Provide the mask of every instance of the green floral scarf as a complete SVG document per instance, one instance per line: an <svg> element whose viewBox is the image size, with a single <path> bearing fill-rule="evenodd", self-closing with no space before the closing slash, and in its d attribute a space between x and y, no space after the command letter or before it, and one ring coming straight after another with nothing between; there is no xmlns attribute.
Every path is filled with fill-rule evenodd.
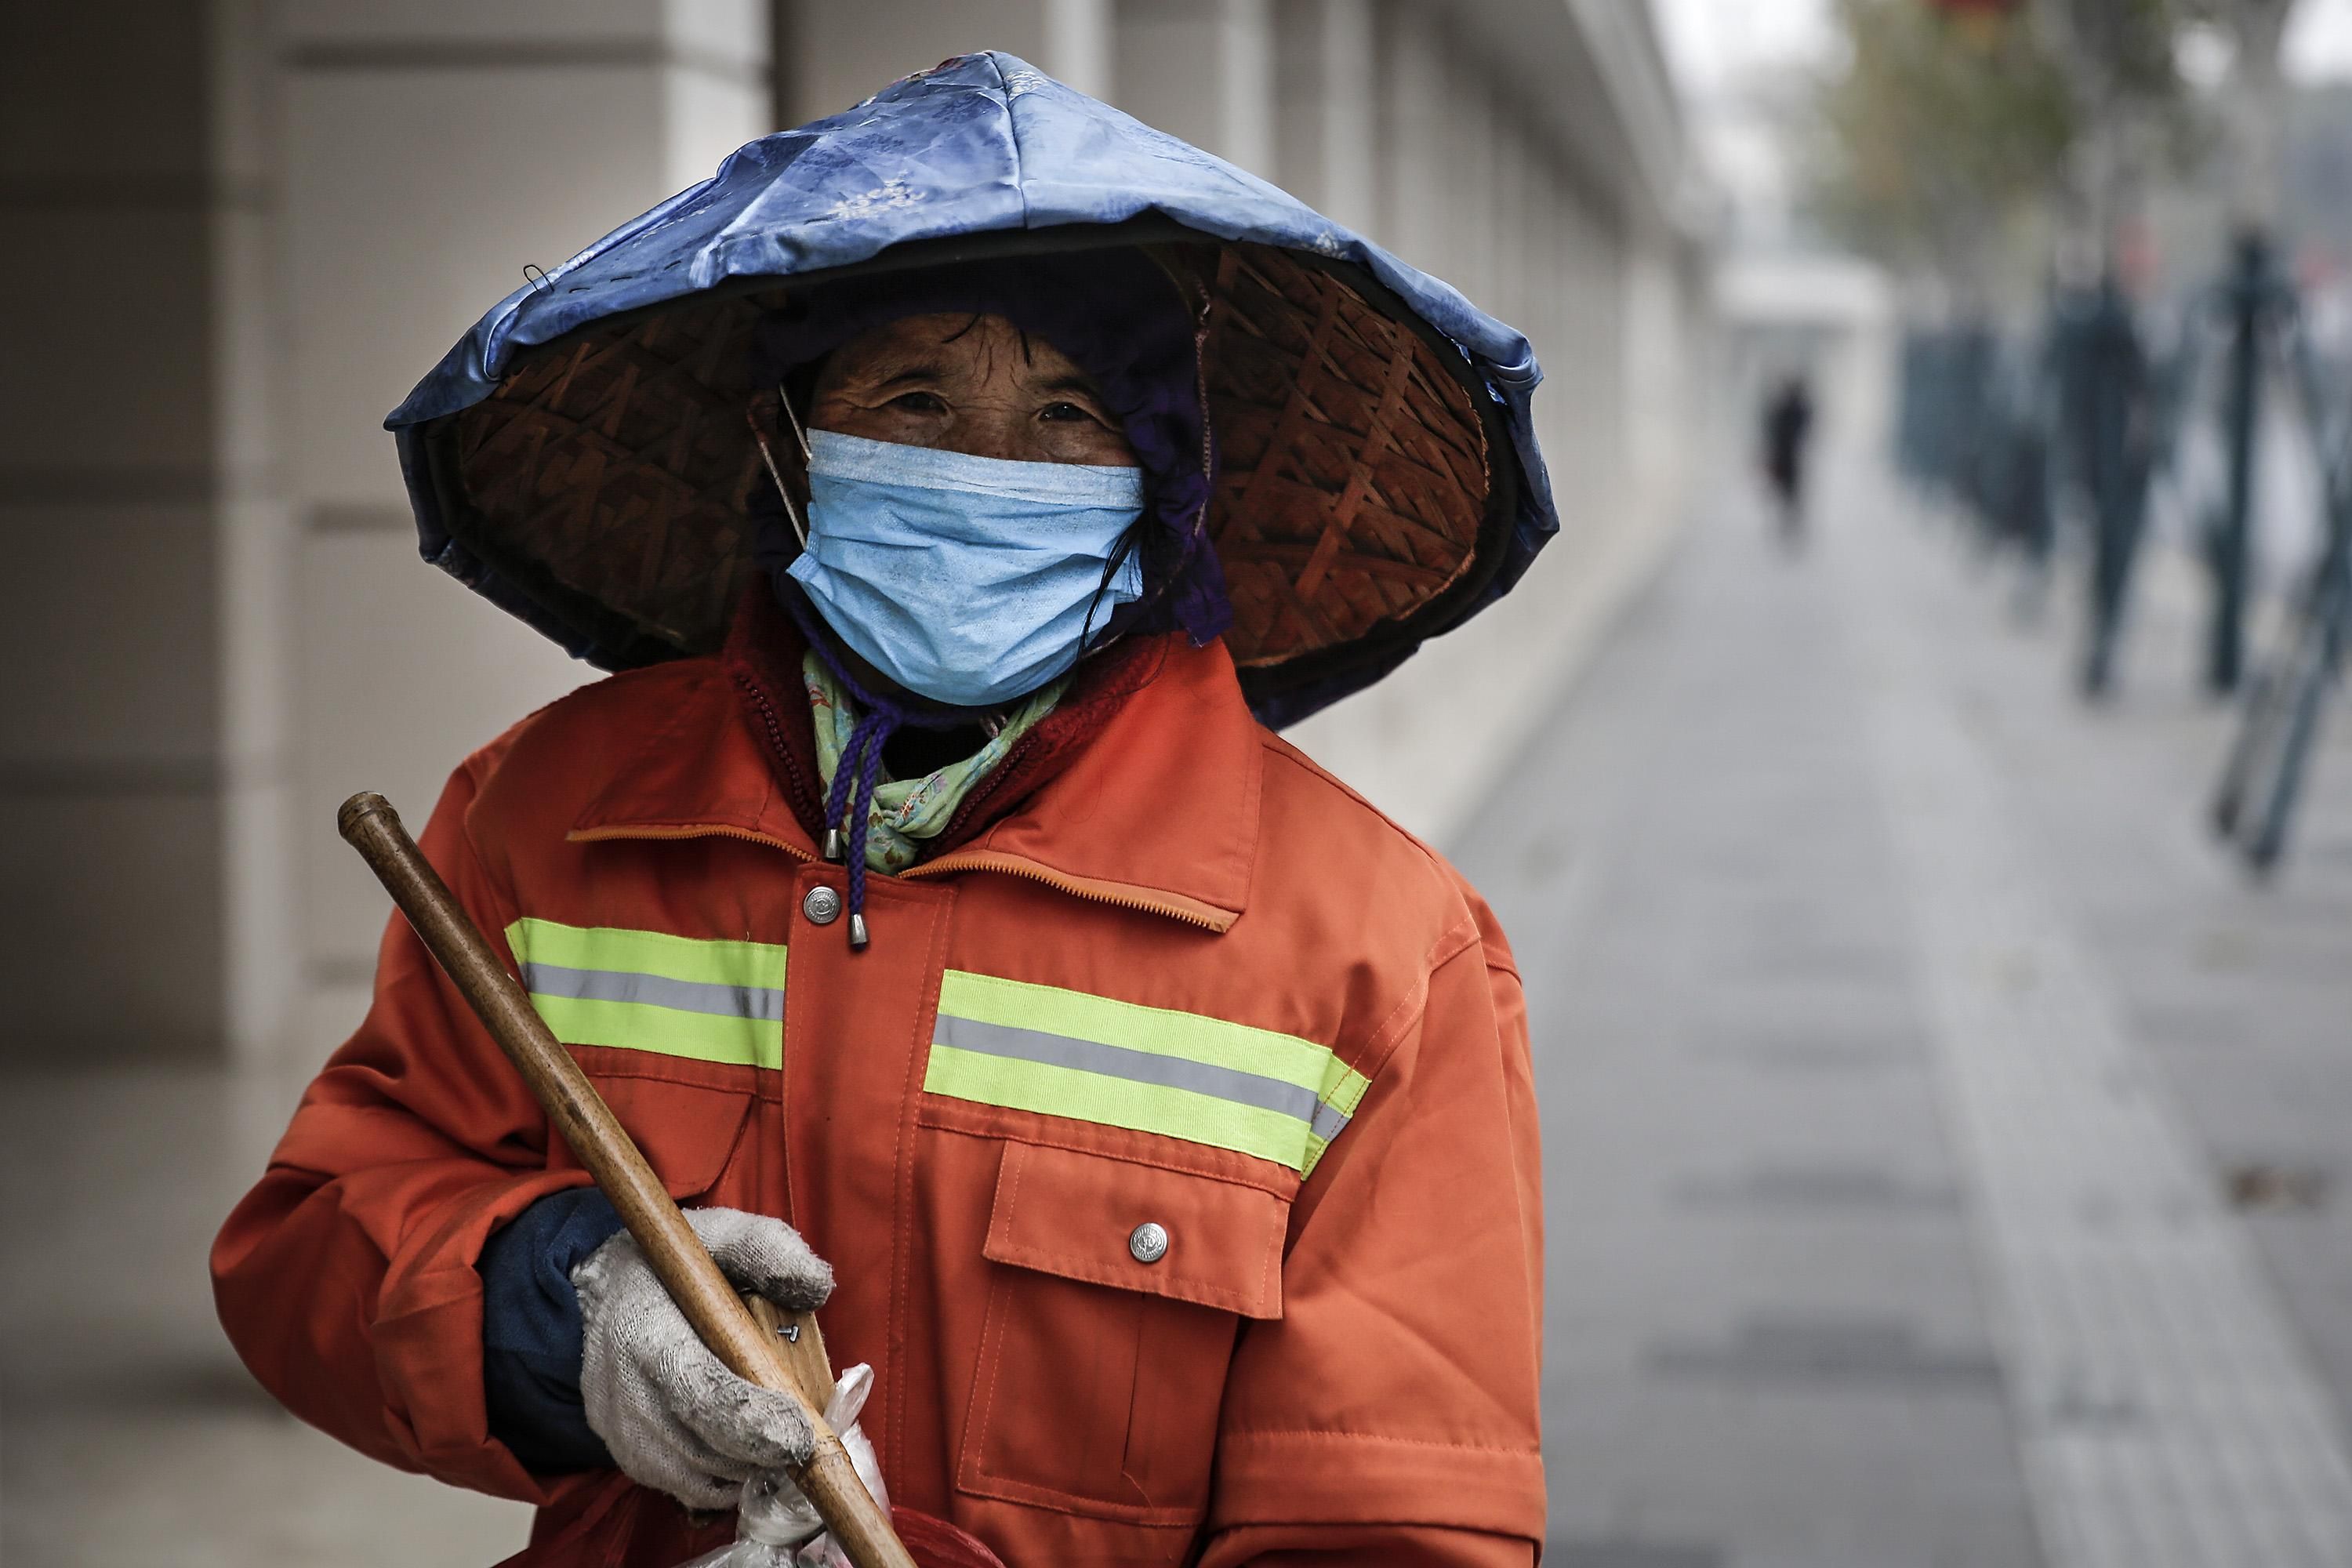
<svg viewBox="0 0 2352 1568"><path fill-rule="evenodd" d="M899 872L914 862L924 840L941 833L972 787L1002 762L1016 741L1053 710L1067 684L1065 679L1035 691L1013 710L1000 730L974 754L916 780L896 780L885 770L873 794L865 855L868 870L887 874ZM817 762L823 787L829 792L856 719L855 702L813 650L803 660L803 687L812 708Z"/></svg>

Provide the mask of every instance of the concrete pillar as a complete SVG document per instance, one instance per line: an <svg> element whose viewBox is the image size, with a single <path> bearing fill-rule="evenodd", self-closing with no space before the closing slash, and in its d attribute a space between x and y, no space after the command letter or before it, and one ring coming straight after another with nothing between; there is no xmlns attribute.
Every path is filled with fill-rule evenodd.
<svg viewBox="0 0 2352 1568"><path fill-rule="evenodd" d="M1447 163L1442 180L1447 215L1442 264L1437 269L1477 304L1495 310L1495 250L1498 223L1496 198L1497 127L1493 88L1481 63L1455 47L1447 47L1443 58Z"/></svg>
<svg viewBox="0 0 2352 1568"><path fill-rule="evenodd" d="M1491 309L1532 337L1536 323L1529 301L1529 278L1538 261L1534 254L1535 237L1529 149L1517 118L1507 105L1498 105L1491 117L1494 134Z"/></svg>
<svg viewBox="0 0 2352 1568"><path fill-rule="evenodd" d="M216 1058L224 1034L219 900L223 851L215 509L223 480L209 304L215 279L210 234L218 214L262 199L251 186L214 177L207 162L205 11L163 0L96 0L15 12L0 68L0 287L11 302L9 348L0 364L0 526L10 561L0 584L0 986L10 1002L0 1061L59 1069L135 1058Z"/></svg>
<svg viewBox="0 0 2352 1568"><path fill-rule="evenodd" d="M1624 446L1628 419L1624 393L1630 355L1624 326L1624 290L1619 213L1586 183L1560 148L1546 145L1534 160L1541 256L1528 283L1534 297L1530 332L1548 374L1535 403L1539 430L1569 529L1597 512L1611 516L1626 505Z"/></svg>
<svg viewBox="0 0 2352 1568"><path fill-rule="evenodd" d="M1375 7L1371 0L1278 0L1276 9L1276 182L1338 222L1370 235L1379 227L1377 138L1380 86L1376 63Z"/></svg>
<svg viewBox="0 0 2352 1568"><path fill-rule="evenodd" d="M220 893L225 1029L232 1060L266 1060L283 1041L304 973L296 868L298 804L291 795L294 647L289 637L297 539L282 458L286 314L277 157L282 110L268 0L216 0L209 8L210 158L217 184L255 196L217 209L212 226L211 337L220 481L217 494L218 744L222 763L223 879Z"/></svg>
<svg viewBox="0 0 2352 1568"><path fill-rule="evenodd" d="M1575 368L1570 358L1571 319L1581 304L1571 294L1579 258L1573 224L1574 206L1556 156L1539 142L1532 148L1528 166L1532 256L1528 281L1533 321L1530 331L1549 379L1538 399L1536 418L1546 452L1559 452L1569 429L1562 399L1551 390L1572 375Z"/></svg>
<svg viewBox="0 0 2352 1568"><path fill-rule="evenodd" d="M1062 81L1097 97L1110 96L1114 59L1112 0L860 0L853 5L828 0L783 0L779 57L788 123L798 123L846 110L899 78L959 54L995 48L1019 56Z"/></svg>
<svg viewBox="0 0 2352 1568"><path fill-rule="evenodd" d="M1381 198L1381 243L1427 269L1438 270L1447 251L1448 111L1444 37L1433 14L1415 0L1383 0L1378 14L1379 143L1387 183Z"/></svg>
<svg viewBox="0 0 2352 1568"><path fill-rule="evenodd" d="M1119 0L1117 9L1114 102L1138 118L1262 176L1275 174L1276 136L1274 110L1275 33L1273 0Z"/></svg>
<svg viewBox="0 0 2352 1568"><path fill-rule="evenodd" d="M483 309L520 282L526 263L549 267L710 169L727 152L766 129L772 101L765 6L755 0L606 0L593 7L541 0L483 7L460 0L385 6L359 0L307 0L281 10L276 168L282 321L276 407L287 523L275 561L256 564L257 598L279 592L278 621L244 658L257 712L278 696L266 687L288 669L277 777L251 780L255 799L281 799L285 849L247 846L255 866L284 854L301 959L281 1063L297 1079L341 1038L362 1007L387 904L331 827L334 805L355 788L383 789L413 820L424 817L454 764L534 708L596 674L420 563L384 415Z"/></svg>
<svg viewBox="0 0 2352 1568"><path fill-rule="evenodd" d="M1638 226L1626 236L1622 278L1623 463L1633 505L1658 506L1671 490L1671 473L1684 430L1676 416L1681 393L1681 362L1685 352L1680 329L1683 285L1671 236Z"/></svg>

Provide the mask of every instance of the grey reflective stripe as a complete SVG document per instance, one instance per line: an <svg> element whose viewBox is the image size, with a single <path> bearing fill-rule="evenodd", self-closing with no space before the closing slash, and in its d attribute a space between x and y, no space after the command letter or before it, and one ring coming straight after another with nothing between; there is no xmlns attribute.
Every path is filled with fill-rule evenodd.
<svg viewBox="0 0 2352 1568"><path fill-rule="evenodd" d="M1321 1104L1316 1109L1310 1131L1313 1136L1328 1143L1349 1124L1351 1116L1334 1105Z"/></svg>
<svg viewBox="0 0 2352 1568"><path fill-rule="evenodd" d="M686 1012L780 1023L783 1015L782 989L681 980L635 972L572 968L528 962L521 966L525 989L535 994L592 1001L642 1004Z"/></svg>
<svg viewBox="0 0 2352 1568"><path fill-rule="evenodd" d="M1313 1090L1274 1079L1209 1064L1021 1027L994 1024L942 1014L938 1017L934 1039L955 1050L1069 1068L1130 1081L1188 1090L1226 1101L1255 1107L1315 1124L1319 1137L1322 1112Z"/></svg>

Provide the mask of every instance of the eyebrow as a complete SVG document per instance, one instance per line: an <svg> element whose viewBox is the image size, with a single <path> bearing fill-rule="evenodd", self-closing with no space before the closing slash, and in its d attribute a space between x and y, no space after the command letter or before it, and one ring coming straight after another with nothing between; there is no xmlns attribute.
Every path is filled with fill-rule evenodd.
<svg viewBox="0 0 2352 1568"><path fill-rule="evenodd" d="M945 374L944 367L936 362L923 361L909 365L873 384L879 388L886 388L910 382L942 379Z"/></svg>
<svg viewBox="0 0 2352 1568"><path fill-rule="evenodd" d="M891 374L867 384L870 391L880 392L911 383L943 381L949 376L946 367L939 362L926 359L906 365ZM1045 395L1078 395L1099 403L1102 395L1095 383L1083 374L1071 374L1055 377L1039 389Z"/></svg>

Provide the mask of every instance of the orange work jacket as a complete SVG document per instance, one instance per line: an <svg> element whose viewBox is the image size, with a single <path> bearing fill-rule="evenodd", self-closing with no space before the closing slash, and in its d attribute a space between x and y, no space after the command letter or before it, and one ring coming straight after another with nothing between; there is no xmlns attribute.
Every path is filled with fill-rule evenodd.
<svg viewBox="0 0 2352 1568"><path fill-rule="evenodd" d="M839 1282L822 1321L838 1363L871 1363L878 1384L864 1417L895 1502L952 1520L1018 1567L1297 1561L1525 1565L1545 1521L1538 1429L1540 1227L1537 1127L1518 976L1488 910L1450 867L1252 719L1221 644L1166 662L1070 763L976 838L867 888L871 946L856 952L810 891L844 883L798 824L718 659L685 660L603 680L535 714L457 769L420 841L680 1200L782 1215L834 1264ZM585 1180L509 1066L397 916L383 937L372 1012L310 1087L263 1179L229 1218L212 1258L221 1319L255 1374L295 1413L383 1461L540 1507L529 1563L669 1565L730 1533L612 1472L538 1478L487 1432L478 1257L487 1236L536 1199ZM1148 1223L1166 1237L1156 1261L1130 1240Z"/></svg>

